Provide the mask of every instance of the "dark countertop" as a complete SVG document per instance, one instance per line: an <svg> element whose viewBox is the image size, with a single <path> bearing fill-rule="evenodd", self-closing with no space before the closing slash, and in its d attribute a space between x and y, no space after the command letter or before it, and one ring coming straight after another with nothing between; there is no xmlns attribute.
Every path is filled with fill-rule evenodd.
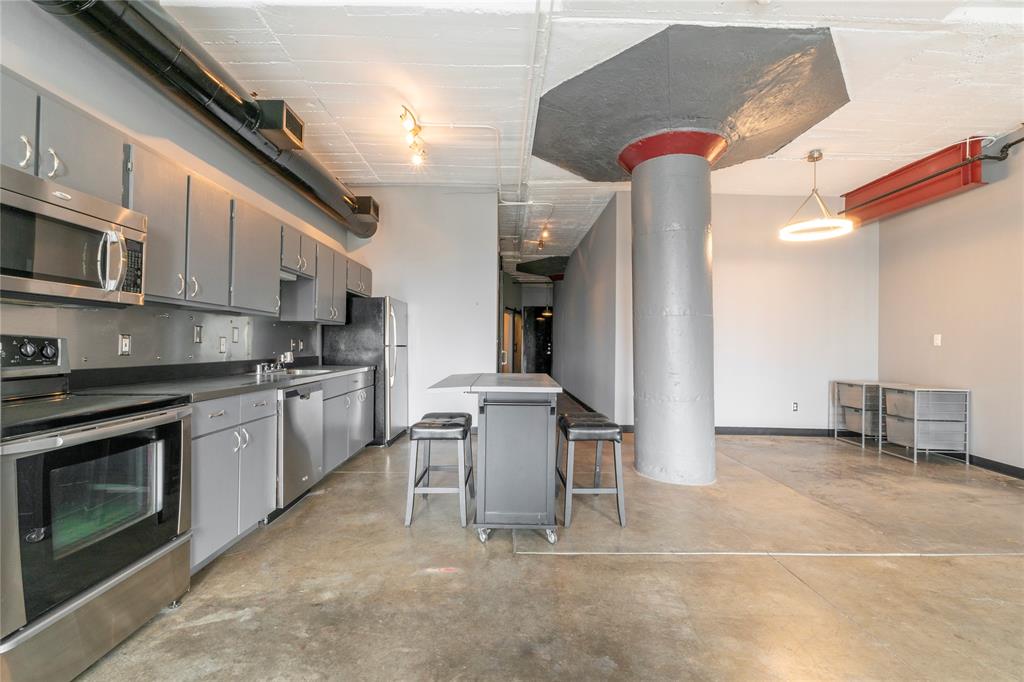
<svg viewBox="0 0 1024 682"><path fill-rule="evenodd" d="M187 395L192 403L265 390L278 390L308 383L327 380L372 370L374 366L331 366L297 367L303 374L293 375L282 373L259 377L253 373L207 378L192 378L159 382L124 384L84 390L78 393L90 395Z"/></svg>

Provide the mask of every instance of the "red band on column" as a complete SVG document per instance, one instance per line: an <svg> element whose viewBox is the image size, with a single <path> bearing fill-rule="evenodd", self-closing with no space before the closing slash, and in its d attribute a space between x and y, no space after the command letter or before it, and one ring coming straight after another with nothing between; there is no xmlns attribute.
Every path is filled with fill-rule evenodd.
<svg viewBox="0 0 1024 682"><path fill-rule="evenodd" d="M727 148L727 140L718 134L701 131L668 131L637 140L623 149L618 158L619 165L630 173L640 163L656 157L674 154L689 154L703 157L712 165Z"/></svg>

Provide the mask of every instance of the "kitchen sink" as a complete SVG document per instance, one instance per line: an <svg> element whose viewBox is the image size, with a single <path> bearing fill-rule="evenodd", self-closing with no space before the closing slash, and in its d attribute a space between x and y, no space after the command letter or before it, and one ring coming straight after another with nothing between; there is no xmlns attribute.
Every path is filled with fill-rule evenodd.
<svg viewBox="0 0 1024 682"><path fill-rule="evenodd" d="M298 369L290 368L287 369L269 372L259 375L268 379L282 377L307 376L314 376L328 373L332 370L316 369ZM253 374L258 374L254 372Z"/></svg>

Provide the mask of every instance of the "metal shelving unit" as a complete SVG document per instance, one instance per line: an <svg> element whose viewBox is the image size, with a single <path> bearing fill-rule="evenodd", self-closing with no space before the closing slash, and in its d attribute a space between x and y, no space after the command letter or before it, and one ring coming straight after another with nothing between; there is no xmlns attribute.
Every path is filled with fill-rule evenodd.
<svg viewBox="0 0 1024 682"><path fill-rule="evenodd" d="M916 464L920 453L948 456L963 455L966 466L970 466L969 456L970 432L970 390L922 386L910 384L881 382L880 387L880 434L878 440L878 451L912 460Z"/></svg>
<svg viewBox="0 0 1024 682"><path fill-rule="evenodd" d="M880 424L880 399L879 382L858 380L836 380L832 382L831 399L831 410L833 435L835 439L865 448L869 441L874 442L879 440ZM850 432L859 434L859 438L849 437Z"/></svg>

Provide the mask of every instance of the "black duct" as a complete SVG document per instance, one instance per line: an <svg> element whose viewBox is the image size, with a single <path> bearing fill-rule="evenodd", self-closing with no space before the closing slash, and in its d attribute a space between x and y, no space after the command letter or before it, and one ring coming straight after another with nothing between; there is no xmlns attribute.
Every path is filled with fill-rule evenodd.
<svg viewBox="0 0 1024 682"><path fill-rule="evenodd" d="M34 0L39 7L56 16L90 40L127 59L144 76L163 90L199 113L212 129L281 175L308 199L358 237L368 238L377 231L377 217L358 211L356 197L309 152L290 150L282 151L259 131L260 109L256 101L157 3L119 0Z"/></svg>

